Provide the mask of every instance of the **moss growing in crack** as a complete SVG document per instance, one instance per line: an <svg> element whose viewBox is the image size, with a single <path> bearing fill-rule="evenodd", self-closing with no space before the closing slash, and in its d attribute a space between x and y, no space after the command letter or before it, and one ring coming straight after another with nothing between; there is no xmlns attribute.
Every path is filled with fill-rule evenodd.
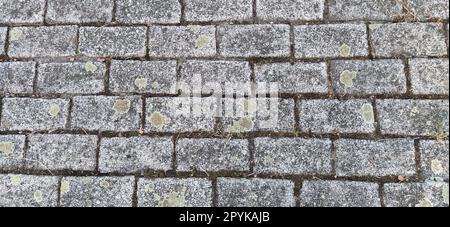
<svg viewBox="0 0 450 227"><path fill-rule="evenodd" d="M198 49L204 48L208 46L211 40L211 38L209 36L205 35L200 35L195 41L195 47Z"/></svg>
<svg viewBox="0 0 450 227"><path fill-rule="evenodd" d="M84 67L87 72L90 73L94 73L96 72L98 68L95 64L91 62L86 62L88 63L85 63Z"/></svg>
<svg viewBox="0 0 450 227"><path fill-rule="evenodd" d="M55 104L51 104L48 110L49 115L52 117L54 117L58 116L59 112L60 114L61 109L59 105Z"/></svg>
<svg viewBox="0 0 450 227"><path fill-rule="evenodd" d="M349 57L351 54L351 47L346 44L343 44L339 49L339 55L342 57Z"/></svg>
<svg viewBox="0 0 450 227"><path fill-rule="evenodd" d="M70 182L66 180L63 180L61 183L61 189L60 189L62 194L65 194L69 192L70 190Z"/></svg>
<svg viewBox="0 0 450 227"><path fill-rule="evenodd" d="M162 114L163 113L157 112L153 112L149 118L147 119L152 126L158 129L162 129L168 122L167 117Z"/></svg>
<svg viewBox="0 0 450 227"><path fill-rule="evenodd" d="M340 81L346 88L350 88L353 87L354 83L353 80L357 77L357 73L352 71L346 70L342 72L340 76Z"/></svg>
<svg viewBox="0 0 450 227"><path fill-rule="evenodd" d="M43 192L38 190L39 191L35 191L33 195L34 200L38 203L41 203L43 200Z"/></svg>
<svg viewBox="0 0 450 227"><path fill-rule="evenodd" d="M129 112L131 107L131 101L129 100L116 100L114 103L113 107L114 111L118 114L125 114Z"/></svg>
<svg viewBox="0 0 450 227"><path fill-rule="evenodd" d="M158 201L158 207L185 207L186 205L186 188L184 187L179 191L171 192Z"/></svg>
<svg viewBox="0 0 450 227"><path fill-rule="evenodd" d="M10 156L13 152L15 147L15 144L11 142L0 142L0 153L6 156Z"/></svg>
<svg viewBox="0 0 450 227"><path fill-rule="evenodd" d="M435 159L431 161L431 169L433 173L439 175L443 173L444 171L444 169L442 161Z"/></svg>
<svg viewBox="0 0 450 227"><path fill-rule="evenodd" d="M147 88L148 84L148 80L145 78L137 78L136 80L135 78L134 84L138 89L143 90Z"/></svg>
<svg viewBox="0 0 450 227"><path fill-rule="evenodd" d="M367 103L366 102L361 108L360 112L365 123L369 124L373 124L375 121L373 106L371 104Z"/></svg>
<svg viewBox="0 0 450 227"><path fill-rule="evenodd" d="M415 205L415 207L434 207L433 203L427 198L423 198L425 199L420 200L418 204Z"/></svg>

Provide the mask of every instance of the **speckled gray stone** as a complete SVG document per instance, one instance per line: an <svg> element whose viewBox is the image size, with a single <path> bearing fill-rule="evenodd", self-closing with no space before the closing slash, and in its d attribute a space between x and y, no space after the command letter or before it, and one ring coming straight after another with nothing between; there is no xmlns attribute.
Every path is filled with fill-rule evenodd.
<svg viewBox="0 0 450 227"><path fill-rule="evenodd" d="M52 0L48 0L47 6L46 21L52 23L99 23L110 22L112 18L114 1L112 0L72 0L68 1Z"/></svg>
<svg viewBox="0 0 450 227"><path fill-rule="evenodd" d="M424 183L418 183L396 184L384 184L384 201L387 207L428 207L426 206L435 207L448 207L449 205L448 201L449 191L449 187L448 183L437 183L428 182Z"/></svg>
<svg viewBox="0 0 450 227"><path fill-rule="evenodd" d="M176 73L177 65L176 61L118 61L114 60L111 64L110 78L109 80L110 90L115 93L130 93L173 94L177 94L177 92L171 90L171 86L175 85L177 81L177 75Z"/></svg>
<svg viewBox="0 0 450 227"><path fill-rule="evenodd" d="M300 127L302 131L316 133L373 133L375 130L375 125L373 119L373 110L371 111L364 112L364 107L371 108L371 102L366 100L352 99L344 101L332 100L306 100L301 102L300 111ZM365 118L363 113L369 114Z"/></svg>
<svg viewBox="0 0 450 227"><path fill-rule="evenodd" d="M135 182L134 177L63 177L61 181L61 206L64 207L132 207L132 198L134 182Z"/></svg>
<svg viewBox="0 0 450 227"><path fill-rule="evenodd" d="M374 183L357 182L347 181L304 181L300 194L300 206L305 207L377 207L381 206L378 190L378 184Z"/></svg>
<svg viewBox="0 0 450 227"><path fill-rule="evenodd" d="M372 21L383 20L388 20L392 21L398 17L402 14L402 5L397 1L375 0L368 1L366 0L328 0L329 10L329 19L334 20L349 20L353 21L368 20Z"/></svg>
<svg viewBox="0 0 450 227"><path fill-rule="evenodd" d="M351 60L347 61L332 61L330 65L332 82L335 94L373 95L386 94L405 94L407 90L407 83L404 71L404 66L402 60L377 60L373 61L369 60Z"/></svg>
<svg viewBox="0 0 450 227"><path fill-rule="evenodd" d="M336 154L336 174L339 176L353 177L360 176L372 176L376 177L393 176L402 176L407 177L412 176L416 173L415 164L415 149L413 140L400 139L398 140L377 140L379 141L363 140L341 139L335 142Z"/></svg>
<svg viewBox="0 0 450 227"><path fill-rule="evenodd" d="M323 19L325 4L325 0L256 0L256 7L257 16L259 19L271 21L296 21L300 20L304 21L319 20Z"/></svg>
<svg viewBox="0 0 450 227"><path fill-rule="evenodd" d="M15 27L10 29L9 36L8 56L14 58L24 58L47 57L68 57L76 55L77 43L77 32L78 28L75 26L52 26L50 27Z"/></svg>
<svg viewBox="0 0 450 227"><path fill-rule="evenodd" d="M52 135L33 135L29 137L29 148L26 157L26 168L38 170L63 170L86 171L94 171L96 167L96 158L97 136L81 135L54 134Z"/></svg>
<svg viewBox="0 0 450 227"><path fill-rule="evenodd" d="M413 59L409 61L410 67L410 72L412 84L412 90L414 94L425 95L449 95L449 59Z"/></svg>
<svg viewBox="0 0 450 227"><path fill-rule="evenodd" d="M389 99L387 100L377 100L378 116L382 134L409 135L433 136L439 133L444 133L448 134L449 130L449 100L401 100Z"/></svg>
<svg viewBox="0 0 450 227"><path fill-rule="evenodd" d="M35 75L35 62L4 62L0 64L0 94L6 94L10 93L12 94L16 94L33 93L33 82Z"/></svg>
<svg viewBox="0 0 450 227"><path fill-rule="evenodd" d="M105 63L87 62L84 63L79 62L75 63L50 63L40 64L38 68L37 93L78 94L96 94L104 91L104 80L106 69Z"/></svg>
<svg viewBox="0 0 450 227"><path fill-rule="evenodd" d="M81 96L73 98L73 105L71 125L73 129L96 130L105 131L137 131L141 128L142 106L142 99L138 96L119 96L115 97L101 96Z"/></svg>
<svg viewBox="0 0 450 227"><path fill-rule="evenodd" d="M332 168L332 161L331 140L288 138L281 138L277 139L265 138L257 138L255 141L255 172L259 173L294 174L312 175L317 174L324 175L331 174Z"/></svg>
<svg viewBox="0 0 450 227"><path fill-rule="evenodd" d="M7 32L8 29L5 27L0 27L0 56L1 56L6 54L6 49L5 51L6 46L6 42Z"/></svg>
<svg viewBox="0 0 450 227"><path fill-rule="evenodd" d="M80 33L79 50L81 54L91 57L144 57L146 54L146 37L147 27L81 27L79 33Z"/></svg>
<svg viewBox="0 0 450 227"><path fill-rule="evenodd" d="M156 179L145 179L141 178L138 182L138 190L137 194L138 198L138 207L208 207L212 206L212 184L209 180L197 178L181 179L174 178Z"/></svg>
<svg viewBox="0 0 450 227"><path fill-rule="evenodd" d="M449 15L449 1L445 0L406 0L406 4L413 10L415 15L419 20L440 19L447 19L448 21Z"/></svg>
<svg viewBox="0 0 450 227"><path fill-rule="evenodd" d="M0 130L22 130L35 131L48 130L65 129L68 117L69 101L68 99L46 99L24 98L3 98L1 123Z"/></svg>
<svg viewBox="0 0 450 227"><path fill-rule="evenodd" d="M23 165L24 161L23 159L24 155L25 141L25 136L21 135L0 135L0 170L16 170L20 169Z"/></svg>
<svg viewBox="0 0 450 227"><path fill-rule="evenodd" d="M42 23L44 19L43 17L45 8L45 0L21 0L17 1L7 0L0 0L0 23L19 24L33 24Z"/></svg>
<svg viewBox="0 0 450 227"><path fill-rule="evenodd" d="M179 23L181 16L181 8L180 1L176 0L116 0L116 7L117 7L115 15L117 21L121 23L137 23L141 24L164 23Z"/></svg>
<svg viewBox="0 0 450 227"><path fill-rule="evenodd" d="M218 178L217 183L217 201L219 207L291 207L295 205L294 190L294 183L288 180L257 179L244 179L222 178Z"/></svg>
<svg viewBox="0 0 450 227"><path fill-rule="evenodd" d="M326 24L324 25L302 25L294 27L295 45L295 58L336 58L359 57L369 56L366 26L363 24Z"/></svg>
<svg viewBox="0 0 450 227"><path fill-rule="evenodd" d="M449 141L435 141L423 140L419 142L421 157L421 167L422 173L425 178L432 180L442 180L447 179L448 181L449 175Z"/></svg>
<svg viewBox="0 0 450 227"><path fill-rule="evenodd" d="M190 26L153 26L149 27L149 56L154 57L213 57L216 53L216 39L215 34L216 30L214 26L199 26L194 25Z"/></svg>
<svg viewBox="0 0 450 227"><path fill-rule="evenodd" d="M0 207L53 207L57 206L58 194L58 177L46 176L38 176L16 175L9 174L11 175L0 175Z"/></svg>
<svg viewBox="0 0 450 227"><path fill-rule="evenodd" d="M219 54L225 57L288 57L290 54L290 31L288 25L225 25L219 27L219 35L221 39Z"/></svg>
<svg viewBox="0 0 450 227"><path fill-rule="evenodd" d="M190 171L193 169L200 171L244 171L249 170L250 165L250 155L248 141L244 140L216 139L179 139L176 146L177 158L177 170L182 171Z"/></svg>
<svg viewBox="0 0 450 227"><path fill-rule="evenodd" d="M224 0L220 1L202 0L185 0L185 17L187 21L199 21L203 22L216 21L238 21L250 19L252 18L252 1L244 0Z"/></svg>
<svg viewBox="0 0 450 227"><path fill-rule="evenodd" d="M148 170L170 170L172 166L173 143L171 139L167 137L158 138L142 137L120 138L104 138L101 140L99 160L99 171L103 173L115 172L122 173L133 173Z"/></svg>
<svg viewBox="0 0 450 227"><path fill-rule="evenodd" d="M373 55L377 57L400 57L404 56L408 57L443 56L447 55L447 50L445 34L442 24L436 23L399 23L395 24L373 24L369 26L371 35L372 51Z"/></svg>

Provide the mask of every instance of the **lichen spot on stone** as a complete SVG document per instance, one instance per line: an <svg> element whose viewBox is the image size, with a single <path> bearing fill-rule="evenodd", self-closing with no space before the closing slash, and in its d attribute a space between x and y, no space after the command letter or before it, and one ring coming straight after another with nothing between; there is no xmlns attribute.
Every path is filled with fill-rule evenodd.
<svg viewBox="0 0 450 227"><path fill-rule="evenodd" d="M42 191L38 191L40 190L36 191L35 191L33 196L35 201L38 203L41 203L43 200L43 195Z"/></svg>
<svg viewBox="0 0 450 227"><path fill-rule="evenodd" d="M60 114L61 109L59 105L55 104L51 104L49 107L48 112L51 117L55 117L58 116L59 112Z"/></svg>
<svg viewBox="0 0 450 227"><path fill-rule="evenodd" d="M449 187L446 185L444 185L442 189L442 193L443 201L446 205L449 205Z"/></svg>
<svg viewBox="0 0 450 227"><path fill-rule="evenodd" d="M148 116L148 120L150 124L154 127L158 129L162 129L167 123L167 118L162 113L158 112L154 112L154 114L153 112L149 118Z"/></svg>
<svg viewBox="0 0 450 227"><path fill-rule="evenodd" d="M156 90L160 89L160 84L159 83L155 81L155 82L152 83L151 86L154 90Z"/></svg>
<svg viewBox="0 0 450 227"><path fill-rule="evenodd" d="M256 100L252 99L254 100L245 100L244 105L245 110L249 113L247 114L255 114L257 112L257 108L258 108Z"/></svg>
<svg viewBox="0 0 450 227"><path fill-rule="evenodd" d="M264 165L273 165L274 161L275 161L273 157L269 156L265 156L263 162Z"/></svg>
<svg viewBox="0 0 450 227"><path fill-rule="evenodd" d="M415 117L419 112L419 107L418 106L414 106L411 110L410 115L411 117Z"/></svg>
<svg viewBox="0 0 450 227"><path fill-rule="evenodd" d="M371 104L367 103L366 103L361 108L360 112L365 123L369 124L373 124L375 121L373 106Z"/></svg>
<svg viewBox="0 0 450 227"><path fill-rule="evenodd" d="M432 202L427 198L423 198L425 199L420 200L418 204L415 205L415 207L432 207L434 206Z"/></svg>
<svg viewBox="0 0 450 227"><path fill-rule="evenodd" d="M145 90L143 89L147 88L148 84L148 80L145 78L136 78L134 82L134 85L140 90Z"/></svg>
<svg viewBox="0 0 450 227"><path fill-rule="evenodd" d="M61 183L61 193L64 194L68 193L70 190L70 182L66 180L63 180Z"/></svg>
<svg viewBox="0 0 450 227"><path fill-rule="evenodd" d="M433 173L439 175L443 173L444 171L444 169L442 161L435 159L431 161L431 169Z"/></svg>
<svg viewBox="0 0 450 227"><path fill-rule="evenodd" d="M351 54L351 47L346 44L343 44L339 49L339 53L341 57L349 57Z"/></svg>
<svg viewBox="0 0 450 227"><path fill-rule="evenodd" d="M211 40L211 38L209 36L205 35L200 35L195 41L195 47L198 49L204 48L208 46Z"/></svg>
<svg viewBox="0 0 450 227"><path fill-rule="evenodd" d="M155 188L155 185L152 183L148 183L150 184L145 185L145 191L149 193L150 193L154 192Z"/></svg>
<svg viewBox="0 0 450 227"><path fill-rule="evenodd" d="M94 73L96 72L98 68L95 64L91 62L87 62L84 67L87 72L90 73Z"/></svg>
<svg viewBox="0 0 450 227"><path fill-rule="evenodd" d="M251 131L254 127L254 125L253 120L248 117L243 117L236 121L226 130L229 133L239 133Z"/></svg>
<svg viewBox="0 0 450 227"><path fill-rule="evenodd" d="M21 182L21 179L19 175L11 175L10 177L10 181L13 186L19 186Z"/></svg>
<svg viewBox="0 0 450 227"><path fill-rule="evenodd" d="M15 147L15 144L11 142L0 142L0 153L6 156L10 156L13 152Z"/></svg>
<svg viewBox="0 0 450 227"><path fill-rule="evenodd" d="M449 80L446 80L442 82L442 86L444 90L444 92L449 93Z"/></svg>
<svg viewBox="0 0 450 227"><path fill-rule="evenodd" d="M106 189L110 187L110 183L108 181L104 180L103 179L100 183L100 187Z"/></svg>
<svg viewBox="0 0 450 227"><path fill-rule="evenodd" d="M370 24L369 27L370 30L375 30L381 27L383 25L381 24Z"/></svg>
<svg viewBox="0 0 450 227"><path fill-rule="evenodd" d="M186 27L193 33L197 33L199 32L201 27L198 25L190 25Z"/></svg>
<svg viewBox="0 0 450 227"><path fill-rule="evenodd" d="M17 29L12 29L10 32L10 41L15 41L20 40L23 34L21 30Z"/></svg>
<svg viewBox="0 0 450 227"><path fill-rule="evenodd" d="M342 72L340 76L340 81L346 88L350 88L353 87L354 83L353 80L357 77L357 73L352 71L346 70Z"/></svg>
<svg viewBox="0 0 450 227"><path fill-rule="evenodd" d="M131 101L129 100L123 99L125 100L116 100L114 103L113 107L114 111L118 114L125 114L129 112L131 107Z"/></svg>
<svg viewBox="0 0 450 227"><path fill-rule="evenodd" d="M186 188L183 187L180 191L178 191L172 192L168 194L161 199L160 199L158 203L158 207L185 207L186 205Z"/></svg>

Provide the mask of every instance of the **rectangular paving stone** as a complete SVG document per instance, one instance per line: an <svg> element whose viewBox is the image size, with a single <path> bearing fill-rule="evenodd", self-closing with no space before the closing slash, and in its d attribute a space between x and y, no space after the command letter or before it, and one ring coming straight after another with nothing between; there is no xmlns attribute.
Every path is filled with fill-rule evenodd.
<svg viewBox="0 0 450 227"><path fill-rule="evenodd" d="M334 100L306 100L301 102L300 113L300 127L302 131L316 133L371 133L375 132L375 124L374 111L370 101L357 99L352 99L344 101Z"/></svg>
<svg viewBox="0 0 450 227"><path fill-rule="evenodd" d="M146 54L146 37L147 27L80 27L80 34L79 49L80 53L89 57L144 57Z"/></svg>
<svg viewBox="0 0 450 227"><path fill-rule="evenodd" d="M348 181L327 181L320 180L316 181L304 181L300 194L300 206L303 207L380 207L381 205L378 190L379 186L375 183L356 182Z"/></svg>
<svg viewBox="0 0 450 227"><path fill-rule="evenodd" d="M410 71L412 87L413 94L424 95L449 95L449 59L411 59L409 63L410 65Z"/></svg>
<svg viewBox="0 0 450 227"><path fill-rule="evenodd" d="M192 26L153 26L149 27L149 55L152 57L170 57L174 58L187 57L211 57L216 55L216 38L215 36L216 30L214 26L198 26L194 25Z"/></svg>
<svg viewBox="0 0 450 227"><path fill-rule="evenodd" d="M81 96L73 98L73 108L71 125L73 129L95 130L106 131L137 131L141 129L142 105L142 99L138 96L118 96L114 97L106 96Z"/></svg>
<svg viewBox="0 0 450 227"><path fill-rule="evenodd" d="M58 194L58 177L48 176L42 176L20 175L9 174L7 175L0 175L0 207L53 207L57 206Z"/></svg>
<svg viewBox="0 0 450 227"><path fill-rule="evenodd" d="M65 129L68 117L69 101L68 99L48 99L26 98L5 98L3 100L1 122L0 130L22 130L33 131L50 130Z"/></svg>
<svg viewBox="0 0 450 227"><path fill-rule="evenodd" d="M78 28L75 26L52 26L50 27L15 27L10 29L9 38L8 55L12 58L25 58L48 57L68 57L76 55L77 43L77 32Z"/></svg>
<svg viewBox="0 0 450 227"><path fill-rule="evenodd" d="M118 173L134 173L147 170L162 170L166 171L171 169L172 165L173 145L171 138L132 137L130 138L104 138L101 140L99 160L99 171L103 173L117 172Z"/></svg>
<svg viewBox="0 0 450 227"><path fill-rule="evenodd" d="M325 4L325 0L260 0L256 0L256 7L257 17L263 20L278 21L306 21L319 20L323 19Z"/></svg>
<svg viewBox="0 0 450 227"><path fill-rule="evenodd" d="M341 139L335 142L336 154L336 172L337 176L353 177L364 176L382 177L387 176L412 176L416 173L415 164L415 149L413 140L400 139L396 140L379 140L375 141L365 140Z"/></svg>
<svg viewBox="0 0 450 227"><path fill-rule="evenodd" d="M449 104L448 100L404 100L389 99L385 100L377 100L378 120L383 134L410 135L432 136L444 133L448 134L449 130Z"/></svg>
<svg viewBox="0 0 450 227"><path fill-rule="evenodd" d="M448 181L449 175L449 141L437 141L423 140L419 142L421 157L421 167L422 173L425 178L429 179L442 180L447 179Z"/></svg>
<svg viewBox="0 0 450 227"><path fill-rule="evenodd" d="M187 21L198 21L202 22L219 21L239 21L251 19L253 15L252 12L252 1L244 0L225 0L221 1L199 0L186 0L185 3L185 17Z"/></svg>
<svg viewBox="0 0 450 227"><path fill-rule="evenodd" d="M179 139L176 145L177 170L182 171L186 171L197 170L202 172L205 171L244 171L249 170L250 165L250 155L248 142L247 140L213 139Z"/></svg>
<svg viewBox="0 0 450 227"><path fill-rule="evenodd" d="M277 139L265 138L257 138L255 141L255 172L259 173L294 174L313 174L320 174L322 175L331 174L332 168L332 161L331 140L288 138L281 138Z"/></svg>
<svg viewBox="0 0 450 227"><path fill-rule="evenodd" d="M447 52L445 33L442 24L436 23L399 23L395 24L373 24L369 26L371 35L372 51L373 55L377 57L400 57L404 56L409 57L444 56L448 53Z"/></svg>
<svg viewBox="0 0 450 227"><path fill-rule="evenodd" d="M44 16L45 4L45 0L22 0L18 1L6 0L0 0L0 24L6 23L7 24L31 24L42 23L44 19L43 14Z"/></svg>
<svg viewBox="0 0 450 227"><path fill-rule="evenodd" d="M111 64L109 83L109 89L115 93L129 93L174 94L178 93L170 88L175 85L177 81L177 65L176 61L119 61L113 60Z"/></svg>
<svg viewBox="0 0 450 227"><path fill-rule="evenodd" d="M0 135L0 170L16 170L20 169L23 165L23 161L25 144L25 136L21 135Z"/></svg>
<svg viewBox="0 0 450 227"><path fill-rule="evenodd" d="M35 62L0 62L0 94L25 94L33 92L33 82L35 75Z"/></svg>
<svg viewBox="0 0 450 227"><path fill-rule="evenodd" d="M256 179L258 178L250 179L217 178L217 202L219 207L291 207L295 205L294 190L294 183L288 180Z"/></svg>
<svg viewBox="0 0 450 227"><path fill-rule="evenodd" d="M406 0L406 4L414 11L415 15L419 20L440 19L448 20L449 16L449 1L445 0Z"/></svg>
<svg viewBox="0 0 450 227"><path fill-rule="evenodd" d="M374 0L370 1L362 0L328 0L329 12L328 19L334 20L355 21L366 20L372 21L385 20L390 21L394 20L403 13L402 10L402 6L399 1Z"/></svg>
<svg viewBox="0 0 450 227"><path fill-rule="evenodd" d="M280 93L289 93L306 94L313 93L328 94L328 82L327 67L325 63L296 63L293 65L289 63L273 63L269 64L255 65L255 71L256 83L278 83Z"/></svg>
<svg viewBox="0 0 450 227"><path fill-rule="evenodd" d="M219 54L225 57L288 57L290 54L290 29L288 25L225 25L219 27L219 35L221 39Z"/></svg>
<svg viewBox="0 0 450 227"><path fill-rule="evenodd" d="M0 56L6 54L6 42L7 32L7 28L5 27L0 27Z"/></svg>
<svg viewBox="0 0 450 227"><path fill-rule="evenodd" d="M31 135L29 138L29 148L26 157L26 169L43 170L62 170L85 171L94 171L96 167L96 158L97 136L83 135L63 135L56 134L52 135Z"/></svg>
<svg viewBox="0 0 450 227"><path fill-rule="evenodd" d="M38 68L37 91L38 93L67 94L96 94L104 91L104 80L106 69L105 64L97 62L77 62L75 63L49 63L39 64Z"/></svg>
<svg viewBox="0 0 450 227"><path fill-rule="evenodd" d="M61 181L61 206L64 207L132 207L132 198L134 183L135 182L134 177L63 177Z"/></svg>
<svg viewBox="0 0 450 227"><path fill-rule="evenodd" d="M294 27L295 45L295 58L338 58L361 57L369 56L366 26L363 24L329 24L327 25L302 25Z"/></svg>
<svg viewBox="0 0 450 227"><path fill-rule="evenodd" d="M68 1L52 0L48 0L47 6L46 21L50 23L75 23L79 24L84 23L99 23L110 22L112 18L114 2L113 0L92 0L88 1L82 0L72 0Z"/></svg>
<svg viewBox="0 0 450 227"><path fill-rule="evenodd" d="M407 90L407 83L404 68L405 68L402 61L393 59L394 60L353 60L343 61L345 60L333 61L330 63L331 77L335 94L343 95L347 94L356 95L372 95L395 94L405 94Z"/></svg>
<svg viewBox="0 0 450 227"><path fill-rule="evenodd" d="M141 178L138 182L138 189L137 193L138 201L138 207L212 207L212 184L208 179L192 178L184 179L174 178L152 179L147 179Z"/></svg>
<svg viewBox="0 0 450 227"><path fill-rule="evenodd" d="M384 201L387 207L449 207L449 187L448 183L425 182L426 183L386 184L384 186Z"/></svg>
<svg viewBox="0 0 450 227"><path fill-rule="evenodd" d="M165 23L179 23L181 16L181 8L180 1L176 0L116 0L116 8L115 17L118 22L123 23L137 23L142 24Z"/></svg>

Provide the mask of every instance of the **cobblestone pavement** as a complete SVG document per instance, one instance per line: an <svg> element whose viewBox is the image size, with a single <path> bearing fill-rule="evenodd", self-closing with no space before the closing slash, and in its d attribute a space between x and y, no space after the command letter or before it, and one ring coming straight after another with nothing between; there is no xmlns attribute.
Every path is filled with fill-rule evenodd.
<svg viewBox="0 0 450 227"><path fill-rule="evenodd" d="M447 0L123 0L0 0L0 206L449 206L449 61L448 57L449 5ZM262 120L252 116L182 116L173 111L176 101L202 102L221 110L228 103L241 103L248 114L254 106L246 96L216 97L206 89L195 90L201 97L189 99L170 87L178 81L194 82L196 76L211 82L270 82L279 84L278 123L272 127L264 127ZM271 102L266 93L259 93L258 104Z"/></svg>

